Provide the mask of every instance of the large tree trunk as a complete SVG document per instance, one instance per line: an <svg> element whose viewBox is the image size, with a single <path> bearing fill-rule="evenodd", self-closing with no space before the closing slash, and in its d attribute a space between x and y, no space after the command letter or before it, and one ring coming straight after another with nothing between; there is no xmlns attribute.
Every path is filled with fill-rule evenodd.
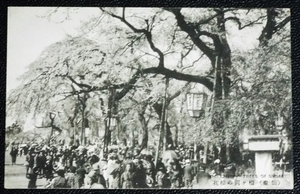
<svg viewBox="0 0 300 194"><path fill-rule="evenodd" d="M219 72L220 70L220 74L217 75L217 79L222 81L221 82L222 94L222 98L227 98L229 94L230 87L231 81L230 77L231 73L231 50L226 37L225 18L224 13L222 9L220 9L219 15L217 18L217 22L219 33L219 41L215 41L215 49L218 56L217 64ZM219 80L217 83L220 84Z"/></svg>
<svg viewBox="0 0 300 194"><path fill-rule="evenodd" d="M224 13L222 9L220 9L219 16L217 17L217 21L219 33L219 40L215 46L216 48L216 53L218 54L217 67L217 71L221 71L220 72L217 76L217 86L221 88L221 95L222 93L221 99L226 99L228 98L230 89L231 81L230 77L231 73L231 50L226 37L225 18ZM226 158L227 162L231 161L232 160L230 152L230 147L226 143L224 148L226 151ZM223 117L222 122L226 122L226 118L228 118L228 110L227 112L226 110L219 113ZM220 97L221 96L216 96L216 100L220 99ZM220 89L218 88L217 90L219 95L219 91ZM224 124L221 124L221 127L224 127Z"/></svg>
<svg viewBox="0 0 300 194"><path fill-rule="evenodd" d="M175 131L174 144L175 147L178 147L178 127L179 126L175 125Z"/></svg>
<svg viewBox="0 0 300 194"><path fill-rule="evenodd" d="M170 146L174 147L173 142L172 135L169 124L167 123L169 122L164 123L167 125L165 125L166 127L165 126L166 133L165 131L166 137L166 141L167 145L172 145ZM155 103L153 106L153 107L155 111L158 115L161 120L162 115L163 105L160 103Z"/></svg>
<svg viewBox="0 0 300 194"><path fill-rule="evenodd" d="M148 129L145 117L144 118L144 114L143 112L138 114L139 120L141 124L142 128L142 134L143 134L142 138L141 147L142 149L147 148L148 144Z"/></svg>

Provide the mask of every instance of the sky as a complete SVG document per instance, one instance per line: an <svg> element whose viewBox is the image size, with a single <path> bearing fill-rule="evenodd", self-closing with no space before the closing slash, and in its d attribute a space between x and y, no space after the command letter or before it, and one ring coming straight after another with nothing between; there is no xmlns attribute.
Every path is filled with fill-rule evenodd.
<svg viewBox="0 0 300 194"><path fill-rule="evenodd" d="M8 7L7 46L7 95L10 90L18 86L21 83L16 79L20 76L27 70L26 67L36 59L45 48L52 44L65 38L67 34L72 35L76 35L76 29L80 24L80 20L84 20L99 12L98 8L83 8L73 14L74 20L68 20L62 23L58 23L63 19L60 18L65 18L65 14L55 14L59 16L50 21L47 19L39 17L44 15L50 9L46 7ZM25 124L25 128L32 128L32 121L28 120ZM11 125L14 121L10 118L6 118L6 126Z"/></svg>
<svg viewBox="0 0 300 194"><path fill-rule="evenodd" d="M49 21L47 19L39 17L45 14L49 8L45 7L8 7L8 26L7 59L7 91L9 91L18 85L17 77L26 71L26 66L33 62L46 47L65 38L67 34L72 35L76 35L76 28L80 25L80 21L86 20L93 15L99 13L99 8L80 8L72 13L72 20L68 20L64 22L60 23L65 17L63 11L54 14L58 16ZM235 37L235 39L229 39L229 43L236 46L235 47L243 49L247 45L253 44L253 38L258 36L259 30L248 30L240 31L234 30L235 26L231 24L230 29L231 33L237 33L240 38Z"/></svg>
<svg viewBox="0 0 300 194"><path fill-rule="evenodd" d="M46 47L65 38L67 34L72 35L76 35L76 29L80 24L80 18L82 20L86 19L93 14L99 13L99 9L95 8L82 8L75 13L74 12L75 19L69 20L59 24L58 21L63 21L59 18L64 18L66 14L60 13L57 17L50 21L48 19L39 17L37 16L43 16L50 8L42 7L8 7L8 22L7 57L7 92L19 85L18 84L17 77L26 71L26 66L33 62Z"/></svg>
<svg viewBox="0 0 300 194"><path fill-rule="evenodd" d="M46 7L8 7L8 16L7 59L7 95L10 90L18 86L21 83L16 79L26 71L26 67L36 59L45 48L54 43L62 40L68 35L76 36L78 31L75 29L79 26L81 21L84 21L97 14L99 14L99 8L80 8L72 10L70 17L73 19L64 21L66 15L64 11L67 9L59 9L62 10L57 12L50 22L48 19L39 17L44 15L50 9ZM247 49L246 44L251 48L261 30L253 29L247 30L240 32L236 30L234 25L230 25L230 32L238 35L233 39L229 39L229 44L234 45L236 48ZM8 117L6 125L10 125L12 121ZM32 123L28 123L28 125L32 125Z"/></svg>

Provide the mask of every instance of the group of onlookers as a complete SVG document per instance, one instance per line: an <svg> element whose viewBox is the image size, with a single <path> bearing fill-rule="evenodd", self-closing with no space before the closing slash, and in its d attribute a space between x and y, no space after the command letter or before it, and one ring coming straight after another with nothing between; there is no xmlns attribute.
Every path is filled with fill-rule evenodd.
<svg viewBox="0 0 300 194"><path fill-rule="evenodd" d="M79 148L79 146L72 146L68 148L59 145L50 148L46 146L41 150L41 146L37 145L29 147L25 162L26 170L26 176L29 180L28 188L37 188L36 183L38 178L45 178L46 182L43 188L69 188L73 189L86 188L102 188L117 189L121 188L125 189L138 188L182 188L180 187L192 188L195 179L198 172L203 170L197 163L187 159L184 162L177 159L170 159L170 162L164 163L161 157L155 165L153 155L142 154L139 150L131 150L130 148L120 149L111 149L100 157L96 151L90 152L86 149Z"/></svg>

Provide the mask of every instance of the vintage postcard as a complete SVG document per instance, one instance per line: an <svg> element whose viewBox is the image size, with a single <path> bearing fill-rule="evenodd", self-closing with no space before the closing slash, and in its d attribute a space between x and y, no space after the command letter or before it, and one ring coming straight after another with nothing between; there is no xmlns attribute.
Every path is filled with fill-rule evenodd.
<svg viewBox="0 0 300 194"><path fill-rule="evenodd" d="M290 9L284 8L158 8L104 7L8 7L6 124L5 133L5 189L23 188L34 189L251 189L294 189L292 143L292 113Z"/></svg>

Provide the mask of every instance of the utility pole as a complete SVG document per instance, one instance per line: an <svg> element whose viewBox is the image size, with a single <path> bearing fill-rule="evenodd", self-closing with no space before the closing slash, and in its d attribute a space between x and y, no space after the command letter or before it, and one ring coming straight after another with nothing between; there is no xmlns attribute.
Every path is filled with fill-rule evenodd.
<svg viewBox="0 0 300 194"><path fill-rule="evenodd" d="M161 143L163 143L163 151L167 150L166 149L167 138L165 126L166 116L166 107L167 89L169 81L169 79L167 76L166 79L165 89L163 101L162 110L160 121L159 134L159 139L156 150L155 163L156 166L157 164L158 159L159 155L159 151L161 146Z"/></svg>
<svg viewBox="0 0 300 194"><path fill-rule="evenodd" d="M169 77L166 77L165 88L164 96L163 113L163 119L162 117L163 123L162 122L163 129L162 127L163 131L163 151L166 151L168 145L167 144L167 137L168 139L167 134L166 126L167 118L167 105L168 107L167 102L167 91L169 84Z"/></svg>
<svg viewBox="0 0 300 194"><path fill-rule="evenodd" d="M49 146L50 145L51 139L53 135L54 129L53 125L54 127L54 120L56 116L56 114L51 112L49 113L49 117L51 121L50 126L51 124L51 131L50 136L48 142Z"/></svg>

